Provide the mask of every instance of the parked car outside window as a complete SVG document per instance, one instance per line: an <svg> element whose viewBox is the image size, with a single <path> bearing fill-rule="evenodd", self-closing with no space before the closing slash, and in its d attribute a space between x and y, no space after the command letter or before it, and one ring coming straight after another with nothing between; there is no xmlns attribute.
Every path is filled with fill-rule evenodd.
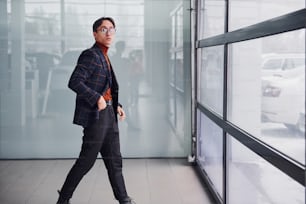
<svg viewBox="0 0 306 204"><path fill-rule="evenodd" d="M263 122L268 122L281 123L291 130L306 131L303 128L301 123L305 123L305 68L303 65L304 70L299 76L295 77L287 78L276 76L262 77L262 118Z"/></svg>
<svg viewBox="0 0 306 204"><path fill-rule="evenodd" d="M276 76L288 78L298 76L305 68L305 53L295 53L283 54L279 54L269 53L271 54L266 54L262 56L262 69L261 69L263 78L264 77L269 76Z"/></svg>

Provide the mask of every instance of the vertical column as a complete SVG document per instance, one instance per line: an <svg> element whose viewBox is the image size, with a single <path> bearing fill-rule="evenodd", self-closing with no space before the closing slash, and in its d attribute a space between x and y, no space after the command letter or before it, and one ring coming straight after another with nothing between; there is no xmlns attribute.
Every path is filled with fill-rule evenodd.
<svg viewBox="0 0 306 204"><path fill-rule="evenodd" d="M146 76L148 80L151 84L153 97L156 99L168 99L167 92L169 90L164 87L168 87L169 62L170 54L169 56L170 42L169 42L171 31L171 24L170 13L172 8L171 1L160 1L146 0L144 3L144 21L145 29L144 36L145 40L146 70Z"/></svg>
<svg viewBox="0 0 306 204"><path fill-rule="evenodd" d="M192 144L192 139L191 141L192 135L190 134L191 132L192 118L192 112L191 108L192 100L191 95L192 97L192 82L191 78L192 74L191 52L191 14L192 10L191 5L191 1L184 0L183 3L183 54L184 80L184 96L185 94L184 101L184 141L188 144ZM193 145L188 145L190 146L185 146L190 148L190 149L186 149L186 153L189 153L192 146ZM190 154L193 156L193 153Z"/></svg>
<svg viewBox="0 0 306 204"><path fill-rule="evenodd" d="M8 98L8 103L7 105L9 109L8 116L10 116L6 119L12 119L7 121L12 125L21 126L25 125L25 54L24 37L25 33L24 29L24 25L25 9L24 0L12 0L11 3L12 12L11 13L11 35L10 33L11 39L11 78L10 85L11 89Z"/></svg>
<svg viewBox="0 0 306 204"><path fill-rule="evenodd" d="M9 60L8 49L8 17L7 4L7 0L0 0L0 60L1 64L0 69L0 90L1 96L4 91L8 89L8 77L9 79L8 71L9 63L8 65Z"/></svg>
<svg viewBox="0 0 306 204"><path fill-rule="evenodd" d="M60 4L61 12L60 11L61 20L61 54L63 54L66 50L66 39L65 41L66 35L66 28L65 24L66 26L65 15L65 0L61 0L60 2L61 6Z"/></svg>

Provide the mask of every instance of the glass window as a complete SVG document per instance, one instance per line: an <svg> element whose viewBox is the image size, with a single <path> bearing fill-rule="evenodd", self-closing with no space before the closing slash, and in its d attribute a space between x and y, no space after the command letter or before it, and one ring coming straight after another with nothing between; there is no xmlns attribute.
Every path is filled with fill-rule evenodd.
<svg viewBox="0 0 306 204"><path fill-rule="evenodd" d="M229 3L229 31L235 30L240 28L254 24L279 16L298 10L305 7L305 0L274 0L256 1L252 1L230 0Z"/></svg>
<svg viewBox="0 0 306 204"><path fill-rule="evenodd" d="M230 52L229 56L228 95L228 119L236 125L247 131L300 163L305 164L305 64L305 29L268 37L244 42L232 44L229 48ZM293 61L299 57L300 66L293 67L293 62L289 70L285 68L285 64L280 61Z"/></svg>
<svg viewBox="0 0 306 204"><path fill-rule="evenodd" d="M184 18L184 12L183 2L181 2L172 10L170 14L171 22L171 50L170 48L171 60L169 74L169 88L170 104L173 104L168 108L170 109L168 117L170 122L172 126L175 130L176 135L179 140L184 143L191 140L184 138L185 125L186 119L184 108L186 109L187 98L185 98L186 74L188 71L184 65L184 61L186 58L184 55L184 37L183 33L184 25L183 26Z"/></svg>
<svg viewBox="0 0 306 204"><path fill-rule="evenodd" d="M201 0L199 5L200 9L199 16L199 20L198 25L200 25L199 28L199 32L198 39L201 39L224 33L224 29L225 29L224 25L225 19L225 1L223 0Z"/></svg>
<svg viewBox="0 0 306 204"><path fill-rule="evenodd" d="M213 122L202 113L198 112L198 128L197 153L197 157L199 161L201 166L205 171L216 189L221 198L223 195L223 133L222 129Z"/></svg>
<svg viewBox="0 0 306 204"><path fill-rule="evenodd" d="M288 203L297 204L301 204L305 203L305 188L301 185L293 180L257 155L240 143L230 135L228 135L229 140L228 147L228 159L229 157L228 166L228 192L229 204L253 204L274 203L283 204Z"/></svg>
<svg viewBox="0 0 306 204"><path fill-rule="evenodd" d="M204 105L221 115L223 114L223 74L224 73L223 68L223 64L224 58L223 56L224 50L223 46L213 47L205 48L201 49L202 54L201 55L201 66L199 66L198 77L198 88L199 86L198 92L199 102Z"/></svg>
<svg viewBox="0 0 306 204"><path fill-rule="evenodd" d="M190 16L185 5L190 6L181 0L174 1L128 0L123 1L115 0L51 0L47 1L35 0L23 1L2 1L7 7L7 12L1 12L1 21L9 27L2 26L0 34L1 44L0 58L3 65L0 76L5 76L5 81L1 80L0 93L0 147L0 158L70 158L77 157L82 140L82 127L72 124L75 105L75 93L67 87L68 81L75 66L80 53L94 44L92 25L94 21L102 16L110 16L114 18L117 30L114 43L107 52L119 83L119 99L127 115L126 120L119 123L122 155L126 157L184 157L190 152L190 139L191 126L184 114L190 114L190 110L186 110L186 101L191 98L190 93L183 92L186 81L192 81L184 75L189 67L183 67L184 50L190 39L184 39L183 29L189 28L189 20ZM171 53L171 42L175 42L180 48ZM176 12L173 30L170 14ZM169 94L169 82L173 88ZM169 118L173 122L173 127L169 122ZM174 35L170 34L174 29Z"/></svg>

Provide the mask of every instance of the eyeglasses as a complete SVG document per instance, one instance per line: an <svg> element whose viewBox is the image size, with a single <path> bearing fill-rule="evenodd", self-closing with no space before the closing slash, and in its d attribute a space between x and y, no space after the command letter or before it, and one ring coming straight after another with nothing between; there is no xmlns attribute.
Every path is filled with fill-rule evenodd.
<svg viewBox="0 0 306 204"><path fill-rule="evenodd" d="M100 31L104 34L108 33L112 35L113 34L117 31L116 30L115 28L111 28L107 29L108 28L101 28L103 29L99 30Z"/></svg>

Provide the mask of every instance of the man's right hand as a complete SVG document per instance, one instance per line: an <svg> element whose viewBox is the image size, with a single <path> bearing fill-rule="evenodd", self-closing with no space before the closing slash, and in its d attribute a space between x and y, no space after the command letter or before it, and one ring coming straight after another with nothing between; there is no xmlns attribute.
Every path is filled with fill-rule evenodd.
<svg viewBox="0 0 306 204"><path fill-rule="evenodd" d="M99 111L100 111L106 108L107 105L105 100L102 95L101 97L100 95L100 97L97 102L98 110Z"/></svg>

